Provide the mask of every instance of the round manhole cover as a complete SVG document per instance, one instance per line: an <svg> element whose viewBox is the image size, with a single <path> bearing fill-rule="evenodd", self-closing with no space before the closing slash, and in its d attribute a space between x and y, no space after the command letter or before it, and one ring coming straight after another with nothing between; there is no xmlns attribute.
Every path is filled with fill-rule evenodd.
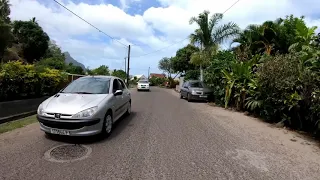
<svg viewBox="0 0 320 180"><path fill-rule="evenodd" d="M45 153L45 159L49 161L56 162L71 162L85 159L86 158L91 154L92 150L90 147L82 145L63 144L52 148Z"/></svg>

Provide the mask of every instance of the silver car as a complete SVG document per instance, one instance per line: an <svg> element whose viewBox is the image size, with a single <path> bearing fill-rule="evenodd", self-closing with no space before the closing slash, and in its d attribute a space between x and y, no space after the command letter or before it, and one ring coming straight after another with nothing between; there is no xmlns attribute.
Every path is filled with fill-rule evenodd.
<svg viewBox="0 0 320 180"><path fill-rule="evenodd" d="M122 115L131 113L131 95L124 82L119 78L111 76L87 76L79 78L71 83L58 93L41 103L38 108L37 114L37 118L40 124L40 129L48 134L55 134L71 136L86 136L100 134L100 133L107 136L111 133L114 122L118 120Z"/></svg>
<svg viewBox="0 0 320 180"><path fill-rule="evenodd" d="M180 98L187 98L187 99L189 102L193 100L203 100L207 101L211 99L213 94L212 90L205 85L202 81L196 80L189 80L191 81L186 81L182 86L180 92Z"/></svg>

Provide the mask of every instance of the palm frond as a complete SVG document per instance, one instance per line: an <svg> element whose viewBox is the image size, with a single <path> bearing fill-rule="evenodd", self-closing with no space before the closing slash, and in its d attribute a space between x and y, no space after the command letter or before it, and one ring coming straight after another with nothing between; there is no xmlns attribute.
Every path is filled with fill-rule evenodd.
<svg viewBox="0 0 320 180"><path fill-rule="evenodd" d="M228 23L216 28L212 33L213 41L213 43L218 44L219 44L223 42L229 38L233 37L239 34L240 33L240 29L237 24L233 23L234 22L230 22Z"/></svg>
<svg viewBox="0 0 320 180"><path fill-rule="evenodd" d="M216 13L212 15L209 22L209 31L212 32L214 27L222 20L223 16L224 15L220 13Z"/></svg>

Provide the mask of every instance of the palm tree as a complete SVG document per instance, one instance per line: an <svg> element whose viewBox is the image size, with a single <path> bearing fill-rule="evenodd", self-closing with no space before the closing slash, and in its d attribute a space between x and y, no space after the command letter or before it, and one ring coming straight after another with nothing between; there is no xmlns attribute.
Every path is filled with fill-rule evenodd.
<svg viewBox="0 0 320 180"><path fill-rule="evenodd" d="M201 53L199 54L202 56L200 61L197 61L197 63L200 67L200 80L203 81L203 65L205 65L208 60L208 56L212 54L216 53L218 45L222 43L227 39L234 36L239 33L239 27L235 23L231 22L224 24L220 26L217 26L222 19L224 15L220 13L216 13L209 18L210 11L205 11L202 13L200 13L198 17L192 17L190 20L190 24L196 23L198 25L198 29L194 30L196 31L190 35L190 43L200 46Z"/></svg>
<svg viewBox="0 0 320 180"><path fill-rule="evenodd" d="M10 17L9 19L10 11L10 7L9 0L0 0L0 18L2 18L5 22L6 23L10 23Z"/></svg>
<svg viewBox="0 0 320 180"><path fill-rule="evenodd" d="M235 42L240 43L240 45L238 49L242 49L242 50L247 48L252 51L250 53L254 54L257 53L264 53L268 55L270 55L271 54L273 50L280 50L280 30L283 19L280 18L275 21L266 21L261 25L249 25L238 37L233 40L233 44Z"/></svg>

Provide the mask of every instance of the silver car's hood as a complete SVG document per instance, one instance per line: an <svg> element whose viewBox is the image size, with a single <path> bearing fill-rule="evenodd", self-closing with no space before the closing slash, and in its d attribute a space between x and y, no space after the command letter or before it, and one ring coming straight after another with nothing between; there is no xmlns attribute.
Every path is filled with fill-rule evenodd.
<svg viewBox="0 0 320 180"><path fill-rule="evenodd" d="M45 112L54 113L71 114L75 114L83 110L96 106L98 106L101 102L102 101L109 96L113 96L110 94L75 94L61 93L57 95L59 96L58 97L54 96L50 97L50 98L43 102L43 107Z"/></svg>

